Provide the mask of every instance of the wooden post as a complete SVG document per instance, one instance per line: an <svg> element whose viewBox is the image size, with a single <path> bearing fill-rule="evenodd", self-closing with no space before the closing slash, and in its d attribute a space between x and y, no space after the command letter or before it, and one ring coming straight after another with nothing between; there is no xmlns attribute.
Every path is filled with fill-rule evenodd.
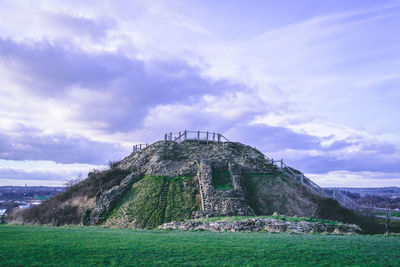
<svg viewBox="0 0 400 267"><path fill-rule="evenodd" d="M207 130L206 135L206 142L208 145L208 141L209 133Z"/></svg>
<svg viewBox="0 0 400 267"><path fill-rule="evenodd" d="M139 145L139 150L143 149L142 148L142 144Z"/></svg>
<svg viewBox="0 0 400 267"><path fill-rule="evenodd" d="M180 143L181 137L181 132L179 132L179 137L178 138Z"/></svg>
<svg viewBox="0 0 400 267"><path fill-rule="evenodd" d="M167 134L165 134L164 139L164 141L167 141Z"/></svg>
<svg viewBox="0 0 400 267"><path fill-rule="evenodd" d="M170 132L169 140L172 141L172 132Z"/></svg>
<svg viewBox="0 0 400 267"><path fill-rule="evenodd" d="M221 136L218 132L217 137L217 141L218 143L221 142Z"/></svg>
<svg viewBox="0 0 400 267"><path fill-rule="evenodd" d="M184 141L186 141L187 137L187 131L185 129L184 134Z"/></svg>
<svg viewBox="0 0 400 267"><path fill-rule="evenodd" d="M215 142L215 132L213 132L213 142Z"/></svg>
<svg viewBox="0 0 400 267"><path fill-rule="evenodd" d="M199 144L200 141L200 131L197 132L197 138Z"/></svg>
<svg viewBox="0 0 400 267"><path fill-rule="evenodd" d="M388 209L386 212L386 222L385 226L387 233L388 231L388 229L390 217L390 212Z"/></svg>

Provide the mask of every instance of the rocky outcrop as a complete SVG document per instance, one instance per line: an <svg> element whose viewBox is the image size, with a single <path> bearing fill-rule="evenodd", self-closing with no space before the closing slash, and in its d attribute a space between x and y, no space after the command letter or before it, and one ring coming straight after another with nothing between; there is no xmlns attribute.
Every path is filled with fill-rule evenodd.
<svg viewBox="0 0 400 267"><path fill-rule="evenodd" d="M180 230L207 230L215 232L230 231L235 232L239 231L256 232L264 231L267 232L276 232L299 233L324 233L347 234L357 234L361 232L360 226L348 224L328 224L320 222L294 221L281 220L273 218L250 218L236 221L226 221L206 222L199 220L192 220L184 222L172 222L164 224L158 227L159 229Z"/></svg>

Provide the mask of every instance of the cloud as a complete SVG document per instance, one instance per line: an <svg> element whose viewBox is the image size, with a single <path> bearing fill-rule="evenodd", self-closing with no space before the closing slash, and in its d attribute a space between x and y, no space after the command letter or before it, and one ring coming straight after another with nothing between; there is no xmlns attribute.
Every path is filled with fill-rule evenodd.
<svg viewBox="0 0 400 267"><path fill-rule="evenodd" d="M227 132L227 135L235 139L248 144L252 144L256 145L258 149L264 152L271 152L289 149L301 149L306 150L321 149L320 141L317 137L305 134L298 134L287 128L270 126L265 124L252 124L250 125L238 125L234 127Z"/></svg>
<svg viewBox="0 0 400 267"><path fill-rule="evenodd" d="M400 184L400 173L373 172L364 171L362 172L354 172L342 170L343 171L332 171L327 173L321 174L308 174L308 177L321 186L326 187L386 187Z"/></svg>
<svg viewBox="0 0 400 267"><path fill-rule="evenodd" d="M69 137L61 135L43 136L36 130L24 130L24 133L18 136L7 136L0 133L0 158L10 160L51 160L60 163L75 163L100 164L106 164L111 160L113 161L121 159L131 151L114 143L114 144L92 141L82 137Z"/></svg>
<svg viewBox="0 0 400 267"><path fill-rule="evenodd" d="M400 167L398 163L400 160L400 150L397 145L385 142L358 137L356 141L354 139L335 141L330 146L312 150L300 150L290 149L278 152L285 160L294 167L307 173L327 173L333 171L340 171L344 170L354 172L384 172L390 174L400 172Z"/></svg>
<svg viewBox="0 0 400 267"><path fill-rule="evenodd" d="M246 90L243 86L225 81L213 81L202 77L199 70L181 61L151 61L145 63L139 60L128 58L119 54L99 53L91 54L67 51L61 47L51 45L47 43L36 43L29 45L21 45L11 41L1 40L0 45L0 54L3 59L1 63L8 66L16 73L24 73L23 77L18 77L17 81L24 88L28 88L30 94L34 94L36 97L51 98L62 105L71 105L76 119L90 121L94 120L103 122L103 131L112 132L119 131L123 132L132 130L138 127L150 108L164 104L183 103L188 104L195 103L202 95L220 95L227 91L232 92L239 90Z"/></svg>
<svg viewBox="0 0 400 267"><path fill-rule="evenodd" d="M51 161L41 161L37 160L31 161L25 161L3 160L0 159L0 185L7 185L11 184L18 185L23 185L26 183L30 185L62 186L65 182L78 177L86 177L87 173L95 169L104 169L107 167L103 165L77 164L62 164Z"/></svg>

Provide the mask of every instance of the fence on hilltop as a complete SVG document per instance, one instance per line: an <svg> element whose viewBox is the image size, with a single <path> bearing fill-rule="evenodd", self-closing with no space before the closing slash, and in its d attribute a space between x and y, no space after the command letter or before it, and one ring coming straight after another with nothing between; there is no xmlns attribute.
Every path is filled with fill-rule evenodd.
<svg viewBox="0 0 400 267"><path fill-rule="evenodd" d="M175 132L165 133L164 137L164 141L173 141L178 143L182 143L188 141L195 141L205 143L216 142L220 143L221 142L231 142L225 137L219 133L204 131L188 131L186 130L182 132Z"/></svg>

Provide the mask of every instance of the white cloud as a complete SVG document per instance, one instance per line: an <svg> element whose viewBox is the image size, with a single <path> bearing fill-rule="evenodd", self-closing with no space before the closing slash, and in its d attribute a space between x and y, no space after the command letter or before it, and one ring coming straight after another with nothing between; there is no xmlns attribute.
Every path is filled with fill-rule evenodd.
<svg viewBox="0 0 400 267"><path fill-rule="evenodd" d="M22 185L27 184L33 186L41 185L54 186L62 186L65 182L78 177L86 177L88 172L93 171L93 169L102 170L108 167L103 165L81 164L62 164L51 161L24 161L4 160L0 159L0 185Z"/></svg>
<svg viewBox="0 0 400 267"><path fill-rule="evenodd" d="M305 175L311 179L319 185L323 187L360 187L358 188L367 187L382 187L395 186L400 184L400 173L390 174L383 172L360 172L338 171L334 171L323 174L307 174Z"/></svg>

